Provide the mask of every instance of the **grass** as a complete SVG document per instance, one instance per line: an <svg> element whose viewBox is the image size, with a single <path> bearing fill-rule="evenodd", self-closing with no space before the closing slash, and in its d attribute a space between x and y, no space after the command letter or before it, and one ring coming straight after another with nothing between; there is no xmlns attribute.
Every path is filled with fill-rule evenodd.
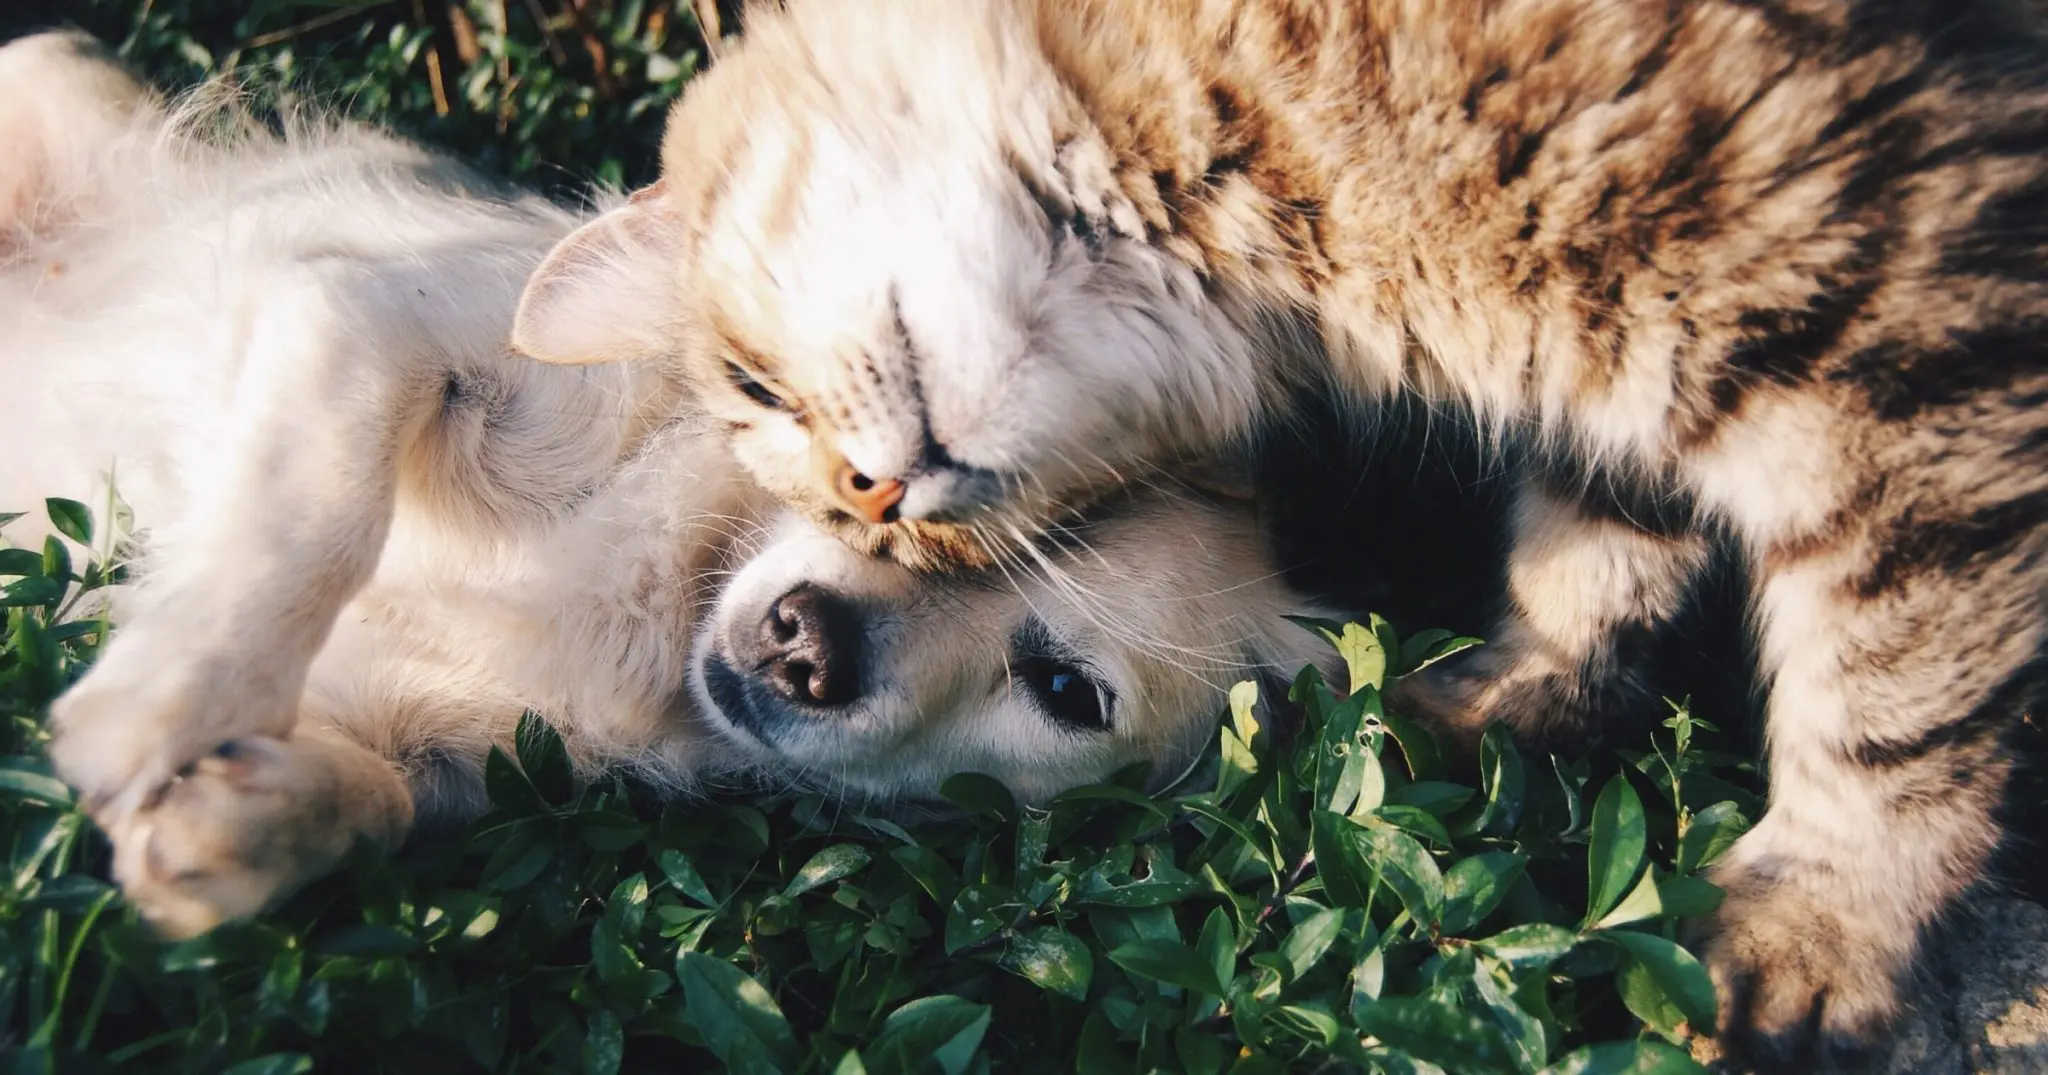
<svg viewBox="0 0 2048 1075"><path fill-rule="evenodd" d="M177 945L154 941L106 883L107 848L39 755L47 702L88 668L105 628L58 614L120 573L104 556L74 565L56 544L1 552L0 732L0 1005L12 1070L188 1072L421 1071L615 1072L693 1070L849 1072L1086 1071L1680 1072L1698 1070L1681 1045L1712 1020L1713 995L1702 969L1676 942L1681 920L1719 902L1699 873L1748 823L1747 767L1699 746L1707 727L1680 707L1642 749L1576 762L1524 754L1494 734L1476 774L1448 768L1425 733L1380 707L1384 684L1465 642L1436 633L1400 640L1384 625L1315 625L1345 657L1351 683L1331 686L1306 669L1292 686L1303 724L1290 738L1258 725L1245 683L1222 718L1204 779L1157 798L1139 793L1141 773L1069 793L1044 811L1019 808L995 781L963 774L944 789L962 816L910 830L809 797L663 805L620 783L573 788L558 740L537 716L488 767L493 811L464 831L388 860L366 852L268 917ZM81 504L53 504L73 536L91 543L92 516Z"/></svg>
<svg viewBox="0 0 2048 1075"><path fill-rule="evenodd" d="M1719 899L1699 875L1756 810L1747 765L1701 747L1710 728L1681 708L1638 749L1578 761L1524 754L1493 737L1477 773L1448 768L1423 732L1380 709L1379 689L1454 641L1396 637L1383 625L1323 626L1352 671L1340 686L1305 672L1292 689L1303 721L1290 737L1256 725L1244 693L1220 723L1205 782L1156 798L1138 793L1139 774L1069 794L1047 811L1021 810L989 779L963 775L946 787L961 816L911 831L807 797L665 805L621 783L572 788L555 736L536 718L490 767L491 815L390 860L365 853L273 914L181 945L156 942L107 884L107 847L41 758L47 703L89 667L106 627L69 618L120 571L106 554L75 564L56 546L0 552L0 1066L16 1072L615 1071L1042 1071L1696 1071L1680 1045L1711 1018L1712 996L1700 967L1675 942L1682 919ZM68 13L161 82L178 86L232 67L279 79L516 178L564 189L589 179L633 185L650 179L662 112L707 53L689 5L641 0L461 0L455 4L197 0L72 0ZM90 546L93 513L63 501L57 513Z"/></svg>

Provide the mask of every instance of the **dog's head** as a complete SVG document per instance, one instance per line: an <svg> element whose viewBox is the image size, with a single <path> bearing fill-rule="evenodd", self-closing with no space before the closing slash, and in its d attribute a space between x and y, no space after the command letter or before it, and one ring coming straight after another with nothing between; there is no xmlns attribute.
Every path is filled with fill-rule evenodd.
<svg viewBox="0 0 2048 1075"><path fill-rule="evenodd" d="M1283 615L1319 613L1283 583L1248 506L1149 492L1112 504L1097 516L984 573L918 574L892 562L861 556L807 523L793 520L732 579L696 646L690 684L709 720L765 777L860 798L925 799L951 774L972 770L995 776L1028 803L1104 777L1134 762L1149 761L1161 783L1184 771L1208 741L1234 683L1263 678L1262 699L1277 702L1301 665L1329 657L1327 649Z"/></svg>

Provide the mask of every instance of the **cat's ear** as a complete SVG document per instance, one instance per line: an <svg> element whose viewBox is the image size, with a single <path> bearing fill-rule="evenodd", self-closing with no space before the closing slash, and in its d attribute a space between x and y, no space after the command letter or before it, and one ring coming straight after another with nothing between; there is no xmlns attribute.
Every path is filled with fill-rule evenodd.
<svg viewBox="0 0 2048 1075"><path fill-rule="evenodd" d="M517 351L541 361L559 364L584 364L633 360L665 354L676 347L674 328L678 314L674 287L685 252L684 229L664 197L660 182L634 193L625 203L605 212L561 240L529 278L515 317L511 343Z"/></svg>

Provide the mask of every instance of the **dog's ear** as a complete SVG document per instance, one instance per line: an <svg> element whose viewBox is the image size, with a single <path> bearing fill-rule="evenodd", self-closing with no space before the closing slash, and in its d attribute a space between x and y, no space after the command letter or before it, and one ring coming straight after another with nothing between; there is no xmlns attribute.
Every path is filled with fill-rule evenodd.
<svg viewBox="0 0 2048 1075"><path fill-rule="evenodd" d="M653 357L675 349L677 302L673 291L685 245L683 227L664 199L662 183L635 192L627 201L583 225L559 243L529 278L518 308L512 334L512 347L529 357L555 364L591 364Z"/></svg>

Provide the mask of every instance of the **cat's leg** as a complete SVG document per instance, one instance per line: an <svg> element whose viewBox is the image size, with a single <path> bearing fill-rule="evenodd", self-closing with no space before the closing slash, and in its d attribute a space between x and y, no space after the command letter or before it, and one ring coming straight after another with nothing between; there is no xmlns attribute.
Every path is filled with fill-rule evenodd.
<svg viewBox="0 0 2048 1075"><path fill-rule="evenodd" d="M268 279L240 344L234 399L225 402L208 456L193 468L189 507L175 520L139 520L154 531L146 570L112 641L88 675L53 706L53 760L97 818L110 827L162 790L179 772L230 740L248 736L284 737L293 727L308 665L327 637L340 608L365 581L377 562L394 511L397 457L405 440L432 412L441 384L427 340L404 301L350 263L306 265L284 279Z"/></svg>
<svg viewBox="0 0 2048 1075"><path fill-rule="evenodd" d="M115 851L114 876L130 903L163 934L177 939L202 933L227 920L251 916L337 866L359 837L390 849L403 843L414 817L412 794L395 764L330 727L300 726L286 736L254 735L232 739L184 768L137 807L107 826Z"/></svg>
<svg viewBox="0 0 2048 1075"><path fill-rule="evenodd" d="M1768 709L1770 803L1762 819L1713 869L1728 897L1706 932L1703 954L1721 995L1721 1034L1736 1052L1772 1069L1851 1063L1901 1009L1900 985L1930 924L1982 873L1999 839L1994 814L2011 766L2002 738L2044 691L2044 557L2048 557L2048 473L2037 460L2021 468L1996 440L2002 416L1980 412L1941 428L1853 438L1855 466L1828 465L1822 447L1785 436L1769 440L1771 459L1722 476L1730 513L1751 535L1756 561L1761 664L1771 686ZM1849 437L1844 418L1832 418L1834 436Z"/></svg>
<svg viewBox="0 0 2048 1075"><path fill-rule="evenodd" d="M1627 509L1598 484L1566 481L1532 470L1517 485L1506 611L1484 645L1396 683L1390 699L1399 710L1424 720L1450 746L1471 746L1488 722L1502 721L1526 742L1573 742L1594 729L1588 725L1641 698L1637 678L1659 632L1681 606L1707 557L1707 544L1688 517L1661 518L1653 511Z"/></svg>

